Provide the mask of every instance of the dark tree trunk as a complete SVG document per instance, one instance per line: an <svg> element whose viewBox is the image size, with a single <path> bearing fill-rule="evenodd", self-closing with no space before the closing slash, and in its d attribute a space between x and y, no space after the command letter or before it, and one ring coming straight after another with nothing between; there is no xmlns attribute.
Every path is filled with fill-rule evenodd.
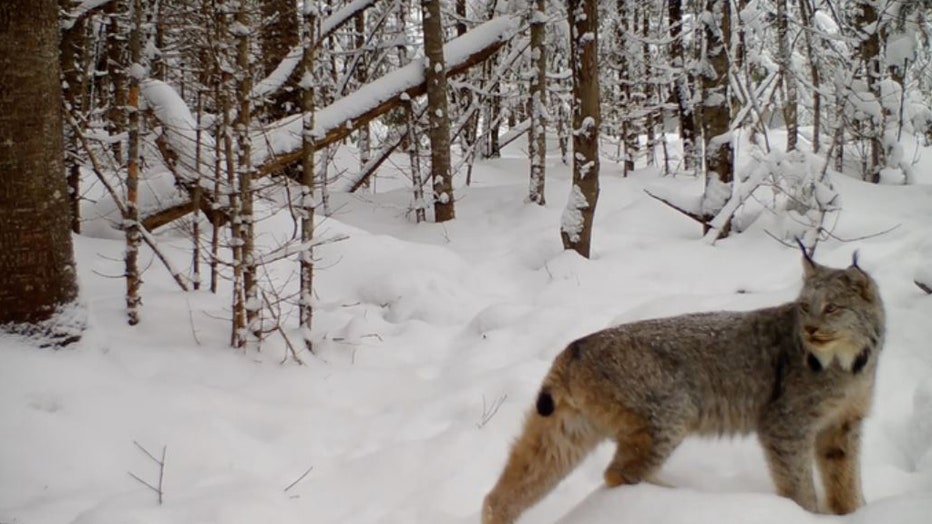
<svg viewBox="0 0 932 524"><path fill-rule="evenodd" d="M268 76L279 64L299 41L297 4L296 0L262 0L260 5L262 17L265 24L259 31L259 44L262 56L261 63L263 76ZM273 94L264 112L265 117L271 119L278 119L293 113L300 107L300 90L293 84L294 74L287 84Z"/></svg>
<svg viewBox="0 0 932 524"><path fill-rule="evenodd" d="M731 189L733 178L733 147L730 133L731 113L730 94L728 78L729 66L728 48L730 39L731 23L729 0L706 0L706 11L713 15L705 24L706 49L708 66L702 77L704 97L702 122L704 135L706 174L705 188L700 213L707 221L711 221L731 196ZM720 238L728 235L730 225L726 223L719 232Z"/></svg>
<svg viewBox="0 0 932 524"><path fill-rule="evenodd" d="M76 340L77 336L46 327L36 329L39 324L51 318L59 309L75 300L78 292L71 239L68 194L64 171L60 73L58 4L56 0L33 0L26 2L3 0L0 4L0 106L0 213L3 217L0 240L0 325L17 332L51 331L51 335L59 337L56 343L63 344Z"/></svg>
<svg viewBox="0 0 932 524"><path fill-rule="evenodd" d="M573 134L573 183L561 225L561 235L565 249L573 249L586 258L590 256L592 225L599 192L599 155L598 146L601 117L599 100L598 35L598 5L596 0L569 0L568 6L571 52L570 58L573 76L573 97L575 101L572 120Z"/></svg>
<svg viewBox="0 0 932 524"><path fill-rule="evenodd" d="M688 79L682 33L682 27L683 21L681 0L669 0L668 9L671 42L670 47L671 60L675 75L673 90L674 98L678 108L680 137L683 145L683 164L686 171L694 168L696 131L696 122L691 101L692 96Z"/></svg>
<svg viewBox="0 0 932 524"><path fill-rule="evenodd" d="M455 218L454 203L450 155L450 122L447 95L447 83L443 50L444 43L440 4L438 0L421 0L422 16L426 62L425 66L426 72L429 121L429 136L431 144L431 172L435 217L435 222L443 222Z"/></svg>
<svg viewBox="0 0 932 524"><path fill-rule="evenodd" d="M81 101L83 81L83 68L85 57L85 32L86 26L84 18L79 18L69 27L63 28L60 43L60 52L65 110L77 113L82 109ZM65 163L69 189L71 228L73 232L80 233L80 160L78 140L73 130L65 129ZM59 5L63 12L70 12L76 4L76 0L59 0Z"/></svg>
<svg viewBox="0 0 932 524"><path fill-rule="evenodd" d="M854 25L861 32L860 36L861 40L859 52L865 79L869 90L874 96L879 104L882 99L881 87L882 75L882 61L879 30L877 26L878 14L873 2L866 0L858 0L859 7ZM880 122L872 120L868 125L868 137L870 141L870 154L865 175L866 180L875 183L880 182L880 170L885 164L885 151L883 145L883 135L886 118L882 117Z"/></svg>
<svg viewBox="0 0 932 524"><path fill-rule="evenodd" d="M530 114L529 145L528 154L530 162L529 201L541 205L545 205L545 179L546 133L544 115L546 100L546 52L545 35L546 23L545 0L538 0L529 7L531 56L530 97Z"/></svg>

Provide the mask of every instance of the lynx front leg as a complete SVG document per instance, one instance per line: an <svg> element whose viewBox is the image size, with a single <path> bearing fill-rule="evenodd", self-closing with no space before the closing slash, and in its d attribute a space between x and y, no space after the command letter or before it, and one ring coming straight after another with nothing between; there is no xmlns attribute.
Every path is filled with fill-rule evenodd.
<svg viewBox="0 0 932 524"><path fill-rule="evenodd" d="M846 514L854 511L863 504L863 497L861 492L859 463L861 419L856 417L832 424L822 430L816 438L816 459L826 493L828 506L834 514Z"/></svg>
<svg viewBox="0 0 932 524"><path fill-rule="evenodd" d="M791 435L760 432L759 437L764 449L774 483L778 494L790 498L806 510L813 512L818 510L817 499L812 474L812 455L813 451L811 438L807 438L801 435Z"/></svg>

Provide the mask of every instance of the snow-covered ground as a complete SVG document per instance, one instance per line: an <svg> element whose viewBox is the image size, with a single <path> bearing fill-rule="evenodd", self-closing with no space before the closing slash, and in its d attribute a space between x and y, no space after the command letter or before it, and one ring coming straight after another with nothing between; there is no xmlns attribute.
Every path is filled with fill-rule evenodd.
<svg viewBox="0 0 932 524"><path fill-rule="evenodd" d="M228 349L227 294L181 293L156 261L144 276L142 324L129 328L123 317L122 238L97 222L75 241L83 296L91 325L79 347L61 351L38 350L4 337L0 343L0 524L476 523L482 497L492 486L551 359L573 338L618 322L702 310L755 308L792 299L800 285L800 255L765 234L777 221L765 215L746 232L709 247L695 223L645 195L644 188L673 191L700 188L700 180L659 176L647 169L623 180L616 165L604 162L591 261L561 250L559 221L569 188L569 170L553 158L548 166L547 207L524 204L528 165L517 145L504 158L476 165L473 187L458 192L457 221L415 226L406 212L410 194L402 190L357 195L333 194L334 216L321 223L324 234L347 234L350 239L320 247L315 320L316 356L303 355L306 365L279 364L287 352L280 338L272 337L259 352ZM815 522L932 523L932 299L912 283L932 262L932 153L927 149L916 169L918 184L873 186L848 178L835 178L845 208L833 233L851 239L896 227L887 234L846 243L835 240L820 244L816 259L828 265L847 265L854 249L860 249L862 265L879 280L889 315L889 336L881 361L874 410L866 424L862 470L867 506L849 517L816 516L775 495L755 439L687 440L659 475L674 488L643 485L610 490L601 487L601 473L612 451L603 446L521 521L525 523L810 523ZM159 457L165 446L164 503L129 473L156 484L159 468L134 442ZM188 263L187 242L179 231L159 235L177 265ZM265 242L292 232L285 216L262 221ZM284 281L292 266L279 264L271 277ZM380 191L401 183L381 179Z"/></svg>

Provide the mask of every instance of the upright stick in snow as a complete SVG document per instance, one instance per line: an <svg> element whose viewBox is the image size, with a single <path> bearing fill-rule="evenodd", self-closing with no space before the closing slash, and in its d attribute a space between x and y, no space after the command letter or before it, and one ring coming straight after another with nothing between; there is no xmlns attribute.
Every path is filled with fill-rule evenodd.
<svg viewBox="0 0 932 524"><path fill-rule="evenodd" d="M138 200L138 185L140 150L140 115L139 110L140 78L143 73L141 62L142 0L132 0L132 26L129 40L130 62L128 69L129 84L128 103L126 107L128 127L128 142L126 188L126 215L124 219L126 241L125 260L125 274L127 290L126 299L128 322L131 326L139 323L139 307L141 303L139 292L141 281L138 264L138 254L141 238L137 200Z"/></svg>
<svg viewBox="0 0 932 524"><path fill-rule="evenodd" d="M599 192L599 170L600 166L598 146L601 117L599 99L599 72L597 60L598 40L598 6L596 0L570 0L568 4L573 82L573 186L562 218L561 235L565 249L573 249L586 258L590 255L592 225Z"/></svg>
<svg viewBox="0 0 932 524"><path fill-rule="evenodd" d="M422 18L426 64L425 62L428 102L429 135L431 146L431 167L435 221L442 222L455 218L454 199L450 155L450 122L447 95L447 84L443 46L443 31L440 4L440 0L421 0Z"/></svg>

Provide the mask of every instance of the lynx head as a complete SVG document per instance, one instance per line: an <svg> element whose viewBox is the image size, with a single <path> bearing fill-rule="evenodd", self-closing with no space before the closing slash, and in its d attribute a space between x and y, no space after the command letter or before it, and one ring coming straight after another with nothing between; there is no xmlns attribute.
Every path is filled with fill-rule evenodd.
<svg viewBox="0 0 932 524"><path fill-rule="evenodd" d="M851 266L844 269L829 268L816 263L804 252L804 284L797 301L799 334L806 356L808 365L816 372L837 362L843 370L859 373L871 359L875 359L880 349L884 333L884 311L877 284L857 263L857 253L853 254Z"/></svg>

